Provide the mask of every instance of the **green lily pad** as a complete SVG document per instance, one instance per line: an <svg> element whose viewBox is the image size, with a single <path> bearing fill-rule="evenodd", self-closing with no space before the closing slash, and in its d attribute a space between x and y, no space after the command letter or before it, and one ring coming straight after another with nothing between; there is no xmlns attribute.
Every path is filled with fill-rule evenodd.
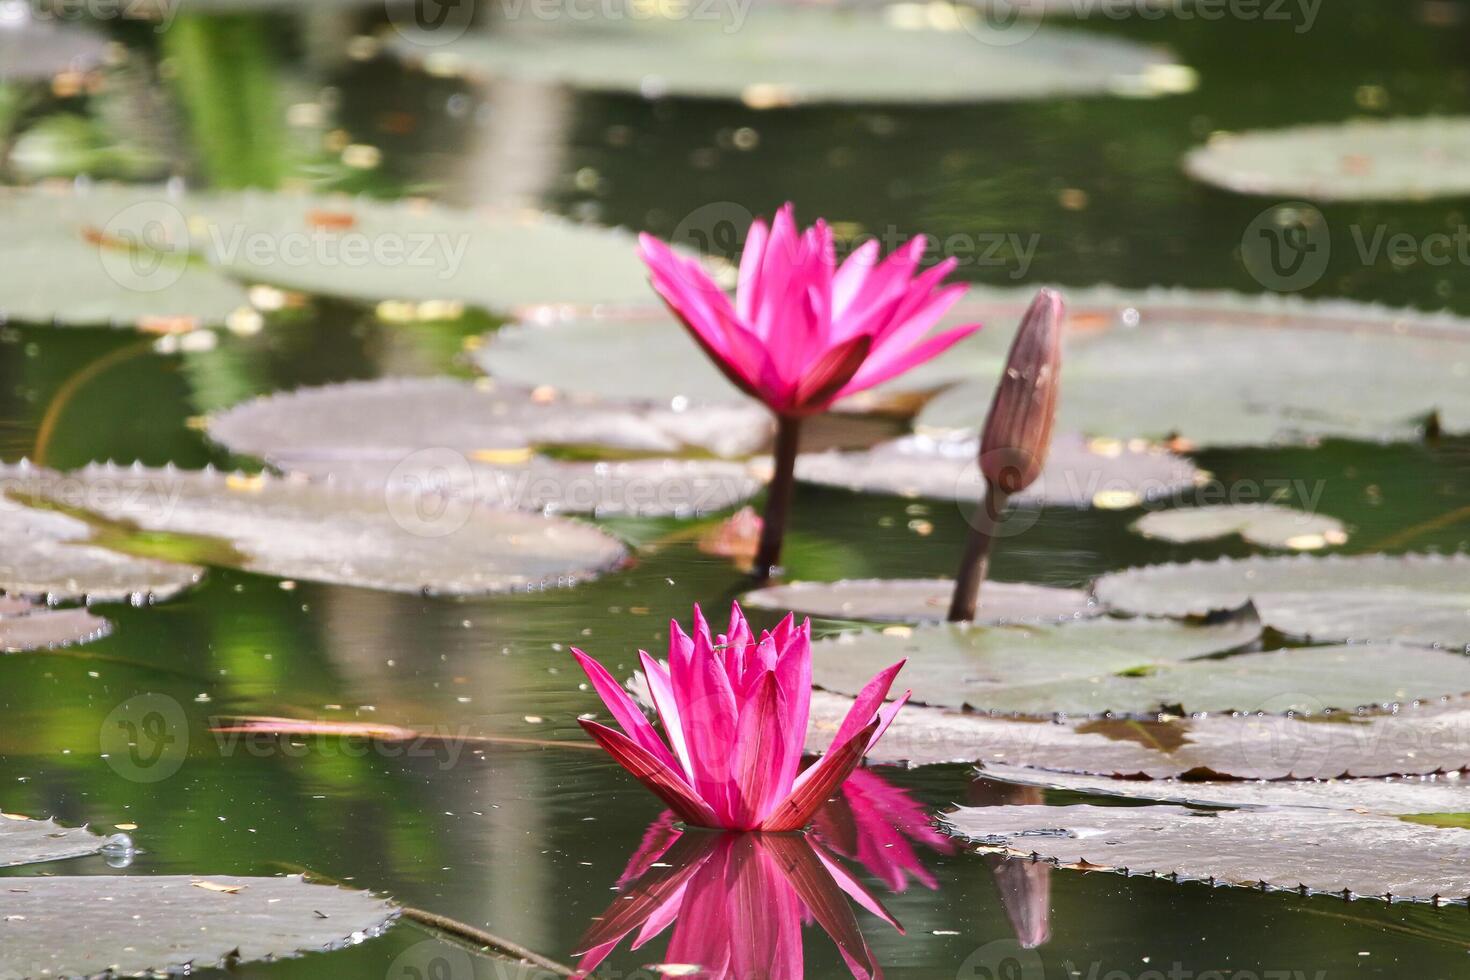
<svg viewBox="0 0 1470 980"><path fill-rule="evenodd" d="M28 3L7 4L0 16L0 83L20 81L45 81L69 71L88 71L101 65L106 55L108 39L84 27L34 15Z"/></svg>
<svg viewBox="0 0 1470 980"><path fill-rule="evenodd" d="M468 212L420 201L378 202L366 199L252 191L234 194L191 196L187 206L195 249L219 269L246 281L358 301L449 301L505 313L546 305L578 307L649 301L648 273L637 255L635 238L629 231L578 224L547 214Z"/></svg>
<svg viewBox="0 0 1470 980"><path fill-rule="evenodd" d="M573 584L619 565L625 554L621 544L597 528L571 521L491 508L428 490L416 493L399 488L365 490L269 476L95 465L67 474L33 468L5 467L0 473L14 494L70 507L127 528L194 537L216 545L206 553L213 562L271 575L393 591L462 594L504 592Z"/></svg>
<svg viewBox="0 0 1470 980"><path fill-rule="evenodd" d="M1264 547L1300 550L1314 550L1346 543L1347 533L1342 522L1335 518L1271 504L1236 504L1165 510L1147 514L1132 525L1132 529L1146 537L1160 539L1175 543L1194 543L1238 534L1248 543Z"/></svg>
<svg viewBox="0 0 1470 980"><path fill-rule="evenodd" d="M920 434L902 437L862 451L832 451L799 455L795 469L799 480L863 492L894 494L898 496L981 501L987 492L978 464L978 437L973 435L932 436ZM1203 482L1205 475L1186 459L1165 451L1143 447L1112 446L1110 452L1100 452L1079 435L1060 435L1055 437L1040 477L1012 499L1017 505L1121 508L1170 497Z"/></svg>
<svg viewBox="0 0 1470 980"><path fill-rule="evenodd" d="M9 273L0 279L0 320L64 326L107 326L163 330L222 325L232 313L249 305L244 287L189 257L188 231L181 198L157 187L124 188L101 185L59 190L48 186L31 189L0 188L0 226L25 229L25 234L0 237L0 263Z"/></svg>
<svg viewBox="0 0 1470 980"><path fill-rule="evenodd" d="M492 458L503 451L532 446L573 446L588 449L667 454L698 452L744 457L768 443L773 423L768 412L756 403L677 410L650 403L579 398L491 383L472 383L443 378L390 378L299 390L255 399L209 418L209 436L236 453L256 456L289 470L296 461L316 462L361 459L397 462L417 451L433 448L458 452L468 460Z"/></svg>
<svg viewBox="0 0 1470 980"><path fill-rule="evenodd" d="M1326 437L1387 441L1421 438L1431 415L1445 432L1470 432L1470 323L1446 316L1385 309L1356 303L1167 290L1136 292L1067 289L1069 324L1066 377L1056 422L1059 430L1120 439L1181 440L1188 445L1219 447L1304 443ZM967 340L924 367L914 381L961 381L929 402L916 420L920 431L975 431L992 396L998 372L990 352L972 348Z"/></svg>
<svg viewBox="0 0 1470 980"><path fill-rule="evenodd" d="M1237 193L1328 201L1422 200L1440 197L1458 197L1470 193L1470 117L1424 117L1356 121L1217 135L1185 156L1184 169L1193 178Z"/></svg>
<svg viewBox="0 0 1470 980"><path fill-rule="evenodd" d="M1179 807L1000 806L960 809L943 817L947 829L992 851L1024 857L1034 856L1068 867L1083 867L1228 885L1395 900L1463 903L1470 894L1470 835L1457 830L1418 825L1389 817L1326 809L1290 808L1263 810L1198 811Z"/></svg>
<svg viewBox="0 0 1470 980"><path fill-rule="evenodd" d="M1283 633L1322 642L1395 641L1462 648L1470 645L1470 555L1319 556L1260 557L1139 567L1103 576L1095 585L1098 598L1111 607L1136 614L1184 616L1234 608L1246 601L1253 601L1265 624Z"/></svg>
<svg viewBox="0 0 1470 980"><path fill-rule="evenodd" d="M14 596L0 596L0 652L11 653L38 650L89 642L106 636L111 630L111 624L105 619L81 608L52 608L36 605Z"/></svg>
<svg viewBox="0 0 1470 980"><path fill-rule="evenodd" d="M936 622L945 620L955 584L951 579L869 579L832 582L795 582L761 588L743 595L740 601L745 607L798 612L827 618L906 622ZM1087 590L1058 588L1022 583L988 581L983 588L976 623L987 625L1059 623L1098 616L1104 611Z"/></svg>
<svg viewBox="0 0 1470 980"><path fill-rule="evenodd" d="M96 532L86 521L64 513L21 505L35 476L45 472L23 463L0 469L0 562L0 588L13 595L41 597L54 602L83 600L99 602L163 600L195 584L205 571L197 566L122 554L92 542ZM80 485L67 491L68 500L86 496ZM73 616L68 622L80 629L87 625L86 621Z"/></svg>
<svg viewBox="0 0 1470 980"><path fill-rule="evenodd" d="M109 840L85 828L64 827L49 819L40 820L12 814L0 814L0 867L9 867L81 857L100 853Z"/></svg>
<svg viewBox="0 0 1470 980"><path fill-rule="evenodd" d="M270 878L129 875L107 876L9 878L0 894L0 921L4 921L6 942L0 946L0 975L8 977L131 975L171 973L328 950L354 944L381 933L399 914L390 902L366 892L306 883L300 876Z"/></svg>
<svg viewBox="0 0 1470 980"><path fill-rule="evenodd" d="M932 17L905 17L906 10L840 12L770 7L749 11L743 22L711 23L708 18L607 20L498 33L470 32L445 45L432 31L401 29L387 47L411 63L421 63L434 71L483 78L514 78L566 84L585 89L663 96L739 99L756 108L819 103L963 103L1115 94L1153 96L1192 88L1192 74L1157 49L1120 39L1042 26L1022 44L1010 44L1006 35L966 8L946 8L952 22L935 29Z"/></svg>
<svg viewBox="0 0 1470 980"><path fill-rule="evenodd" d="M1107 714L1144 716L1239 710L1315 712L1394 704L1470 693L1470 657L1394 644L1296 648L1218 658L1256 640L1260 624L1251 613L1205 627L1168 620L1097 619L1051 627L969 627L950 625L845 634L815 645L814 681L828 690L853 695L876 670L905 657L915 668L904 675L917 703L1037 716Z"/></svg>
<svg viewBox="0 0 1470 980"><path fill-rule="evenodd" d="M1115 779L1320 780L1451 773L1470 768L1470 707L1462 699L1431 705L1407 705L1392 713L1322 712L1314 715L1257 713L1246 715L1216 714L1155 720L1103 719L1064 722L995 717L910 704L904 708L868 757L871 762L915 766L958 763L1017 766ZM807 748L815 753L826 750L852 699L816 691Z"/></svg>
<svg viewBox="0 0 1470 980"><path fill-rule="evenodd" d="M1120 780L1083 775L1041 772L1017 766L987 765L981 774L987 778L1014 784L1105 796L1212 807L1247 808L1294 806L1401 815L1470 811L1470 785L1459 772L1445 776L1378 779L1198 782Z"/></svg>

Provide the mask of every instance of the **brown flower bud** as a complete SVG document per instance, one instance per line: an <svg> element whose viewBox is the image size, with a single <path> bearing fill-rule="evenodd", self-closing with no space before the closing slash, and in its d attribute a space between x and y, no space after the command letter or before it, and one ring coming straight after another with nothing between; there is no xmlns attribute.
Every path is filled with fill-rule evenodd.
<svg viewBox="0 0 1470 980"><path fill-rule="evenodd" d="M1059 391L1064 304L1060 293L1050 289L1041 289L1026 312L1011 348L982 433L979 464L986 481L1006 494L1013 495L1030 486L1041 473L1049 450Z"/></svg>

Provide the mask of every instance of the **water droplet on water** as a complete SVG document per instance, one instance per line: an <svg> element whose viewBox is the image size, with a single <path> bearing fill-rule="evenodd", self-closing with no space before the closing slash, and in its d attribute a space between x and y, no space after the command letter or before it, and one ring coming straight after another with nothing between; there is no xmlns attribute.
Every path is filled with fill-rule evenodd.
<svg viewBox="0 0 1470 980"><path fill-rule="evenodd" d="M101 853L108 865L113 868L125 868L131 865L136 851L135 845L129 834L119 832L109 836L101 847Z"/></svg>

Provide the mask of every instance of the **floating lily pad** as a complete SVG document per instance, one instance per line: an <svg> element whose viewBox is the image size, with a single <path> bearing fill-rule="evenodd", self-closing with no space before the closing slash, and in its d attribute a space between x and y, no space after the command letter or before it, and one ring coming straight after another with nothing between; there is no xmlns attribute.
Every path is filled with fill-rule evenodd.
<svg viewBox="0 0 1470 980"><path fill-rule="evenodd" d="M0 598L0 652L12 653L84 643L101 638L110 632L111 626L107 620L79 608L52 608L36 605L16 597L4 596Z"/></svg>
<svg viewBox="0 0 1470 980"><path fill-rule="evenodd" d="M107 38L85 27L51 18L39 17L32 13L29 2L7 3L0 11L0 82L29 81L44 81L70 71L87 71L102 65L107 49Z"/></svg>
<svg viewBox="0 0 1470 980"><path fill-rule="evenodd" d="M247 191L228 195L195 195L188 202L194 247L218 268L247 281L359 301L453 301L502 313L546 305L588 306L649 301L648 273L637 255L635 238L627 231L579 224L541 213L500 214L462 211L421 201L377 202L368 199Z"/></svg>
<svg viewBox="0 0 1470 980"><path fill-rule="evenodd" d="M845 634L816 645L814 678L824 689L855 695L865 677L905 656L915 668L904 676L918 703L951 708L965 707L1034 716L1120 714L1141 716L1239 710L1315 712L1394 704L1470 693L1470 657L1395 644L1295 648L1221 658L1214 655L1240 649L1257 638L1260 623L1251 616L1208 626L1194 626L1170 620L1097 619L1051 627L969 627L948 625Z"/></svg>
<svg viewBox="0 0 1470 980"><path fill-rule="evenodd" d="M13 595L42 597L52 601L135 601L165 599L198 582L204 570L196 566L122 554L88 542L94 537L94 529L82 520L61 512L22 506L17 499L23 499L35 476L44 472L24 464L0 468L0 568L0 588ZM74 628L83 628L87 621L73 615L64 621ZM79 484L66 494L69 500L85 497Z"/></svg>
<svg viewBox="0 0 1470 980"><path fill-rule="evenodd" d="M978 465L978 435L931 436L922 434L902 437L864 451L811 453L798 456L796 472L799 480L865 492L888 493L909 497L982 501L986 486ZM1120 508L1171 496L1202 482L1205 475L1186 459L1158 449L1111 446L1101 453L1080 436L1056 436L1039 479L1012 499L1019 505L1043 505Z"/></svg>
<svg viewBox="0 0 1470 980"><path fill-rule="evenodd" d="M1260 624L1248 610L1223 622L1203 626L1167 620L1100 618L1062 625L994 627L951 624L913 628L899 627L842 634L814 644L814 678L819 687L854 696L874 671L870 664L909 658L915 669L905 673L904 683L913 689L915 703L1042 715L1155 709L1152 699L1130 699L1137 707L1102 700L1089 694L1088 685L1105 685L1108 678L1121 673L1140 683L1167 665L1241 649L1258 640ZM1104 691L1110 697L1119 693L1111 686Z"/></svg>
<svg viewBox="0 0 1470 980"><path fill-rule="evenodd" d="M0 189L0 226L26 229L26 234L0 237L0 264L9 271L0 280L0 319L39 324L124 327L168 331L223 324L232 312L249 305L244 287L188 256L188 231L181 198L160 188L92 186L79 189Z"/></svg>
<svg viewBox="0 0 1470 980"><path fill-rule="evenodd" d="M1459 773L1441 776L1377 779L1197 782L1120 780L1083 775L1039 772L1033 769L1003 765L987 765L981 775L1008 783L1089 794L1202 806L1245 808L1291 806L1337 809L1384 814L1413 814L1470 812L1470 783Z"/></svg>
<svg viewBox="0 0 1470 980"><path fill-rule="evenodd" d="M1138 292L1069 289L1067 376L1057 418L1058 430L1123 439L1181 439L1188 444L1217 447L1304 443L1324 436L1387 441L1421 438L1427 416L1436 415L1443 430L1470 433L1470 324L1461 319L1343 302L1166 290ZM965 341L921 369L919 380L961 380L927 404L916 421L921 431L975 431L992 396L997 376L989 351L974 350Z"/></svg>
<svg viewBox="0 0 1470 980"><path fill-rule="evenodd" d="M1209 611L1234 608L1246 601L1253 601L1265 624L1281 632L1318 641L1396 641L1465 648L1470 641L1470 556L1405 555L1256 557L1140 567L1106 575L1095 584L1099 599L1113 608L1144 615L1197 616Z"/></svg>
<svg viewBox="0 0 1470 980"><path fill-rule="evenodd" d="M1340 124L1312 125L1220 135L1188 153L1183 161L1186 172L1195 179L1238 193L1329 201L1416 200L1470 194L1470 117L1425 117L1354 121Z"/></svg>
<svg viewBox="0 0 1470 980"><path fill-rule="evenodd" d="M286 469L294 462L362 459L397 462L423 449L449 450L482 462L521 447L557 445L670 454L699 451L737 457L757 451L768 441L773 423L767 410L753 403L679 411L645 402L608 402L488 383L479 384L443 378L393 378L306 389L254 399L210 418L209 435L232 451L265 459Z"/></svg>
<svg viewBox="0 0 1470 980"><path fill-rule="evenodd" d="M750 11L743 23L713 24L704 18L631 19L504 33L469 33L446 45L431 33L403 29L387 43L400 56L438 72L490 78L522 78L602 91L741 100L756 108L819 103L955 103L1115 94L1146 96L1188 90L1193 76L1155 48L1120 39L1044 27L1018 45L967 8L943 8L953 22L935 30L931 17L904 18L900 9L885 17L872 13L766 8Z"/></svg>
<svg viewBox="0 0 1470 980"><path fill-rule="evenodd" d="M31 468L7 467L0 471L8 486L33 498L67 504L131 528L214 539L211 560L266 574L393 591L468 594L509 591L570 584L618 565L625 552L618 542L596 528L570 521L495 509L429 492L416 494L395 488L368 491L268 476L94 465L66 474Z"/></svg>
<svg viewBox="0 0 1470 980"><path fill-rule="evenodd" d="M1291 808L1268 810L1199 811L1179 807L1001 806L960 809L943 817L948 830L990 849L1017 856L1035 856L1069 867L1110 870L1232 885L1410 901L1464 902L1470 894L1470 835L1458 830L1418 825L1393 818L1325 809Z"/></svg>
<svg viewBox="0 0 1470 980"><path fill-rule="evenodd" d="M1066 723L1003 718L908 704L868 756L870 762L918 765L970 762L1033 767L1038 769L1124 779L1238 779L1261 780L1364 778L1456 772L1470 767L1470 707L1460 700L1442 704L1405 707L1391 714L1327 713L1311 716L1266 714L1171 717L1161 720L1099 719ZM852 700L818 691L814 696L808 750L825 751Z"/></svg>
<svg viewBox="0 0 1470 980"><path fill-rule="evenodd" d="M651 400L678 406L749 402L747 396L734 387L710 361L666 308L655 306L639 306L587 315L556 316L509 325L485 336L485 343L472 354L477 365L489 375L511 384L552 387L560 391L607 398ZM941 320L935 330L977 322L987 325L965 341L976 357L989 357L996 373L1002 368L1017 323L992 325L990 304L963 300ZM837 408L863 408L882 401L886 396L925 391L956 379L946 373L936 379L924 374L922 366L872 390L837 402ZM1011 320L1021 314L1008 295L1000 307Z"/></svg>
<svg viewBox="0 0 1470 980"><path fill-rule="evenodd" d="M0 867L8 867L67 859L100 853L108 840L84 828L70 828L62 826L49 819L39 820L11 814L0 814Z"/></svg>
<svg viewBox="0 0 1470 980"><path fill-rule="evenodd" d="M398 914L389 902L365 892L303 882L300 876L265 878L130 875L8 879L0 895L0 921L4 922L5 943L0 944L0 975L10 977L132 975L171 973L338 948L378 935Z"/></svg>
<svg viewBox="0 0 1470 980"><path fill-rule="evenodd" d="M796 582L762 588L746 594L740 600L745 607L799 612L826 618L908 622L943 621L947 614L955 582L949 579L869 579L832 582ZM983 588L976 622L987 625L1056 623L1099 616L1104 610L1086 590L1058 588L1030 584L988 581Z"/></svg>
<svg viewBox="0 0 1470 980"><path fill-rule="evenodd" d="M1132 525L1132 529L1146 537L1157 538L1176 543L1194 543L1238 534L1248 543L1264 547L1300 550L1313 550L1346 543L1347 535L1343 522L1327 515L1315 514L1271 504L1236 504L1172 509L1147 514Z"/></svg>

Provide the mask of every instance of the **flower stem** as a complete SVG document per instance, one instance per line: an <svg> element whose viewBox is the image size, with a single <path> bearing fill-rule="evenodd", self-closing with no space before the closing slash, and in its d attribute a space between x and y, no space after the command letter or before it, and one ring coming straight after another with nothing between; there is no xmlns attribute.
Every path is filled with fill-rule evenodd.
<svg viewBox="0 0 1470 980"><path fill-rule="evenodd" d="M969 622L974 620L978 605L980 588L988 574L989 561L995 530L1003 516L1009 496L992 483L988 483L982 511L976 514L968 535L965 550L957 576L948 617L949 622Z"/></svg>
<svg viewBox="0 0 1470 980"><path fill-rule="evenodd" d="M765 581L770 579L778 565L794 488L794 470L798 450L801 421L800 417L779 415L777 421L773 477L767 491L766 507L758 550L752 570L758 580Z"/></svg>

